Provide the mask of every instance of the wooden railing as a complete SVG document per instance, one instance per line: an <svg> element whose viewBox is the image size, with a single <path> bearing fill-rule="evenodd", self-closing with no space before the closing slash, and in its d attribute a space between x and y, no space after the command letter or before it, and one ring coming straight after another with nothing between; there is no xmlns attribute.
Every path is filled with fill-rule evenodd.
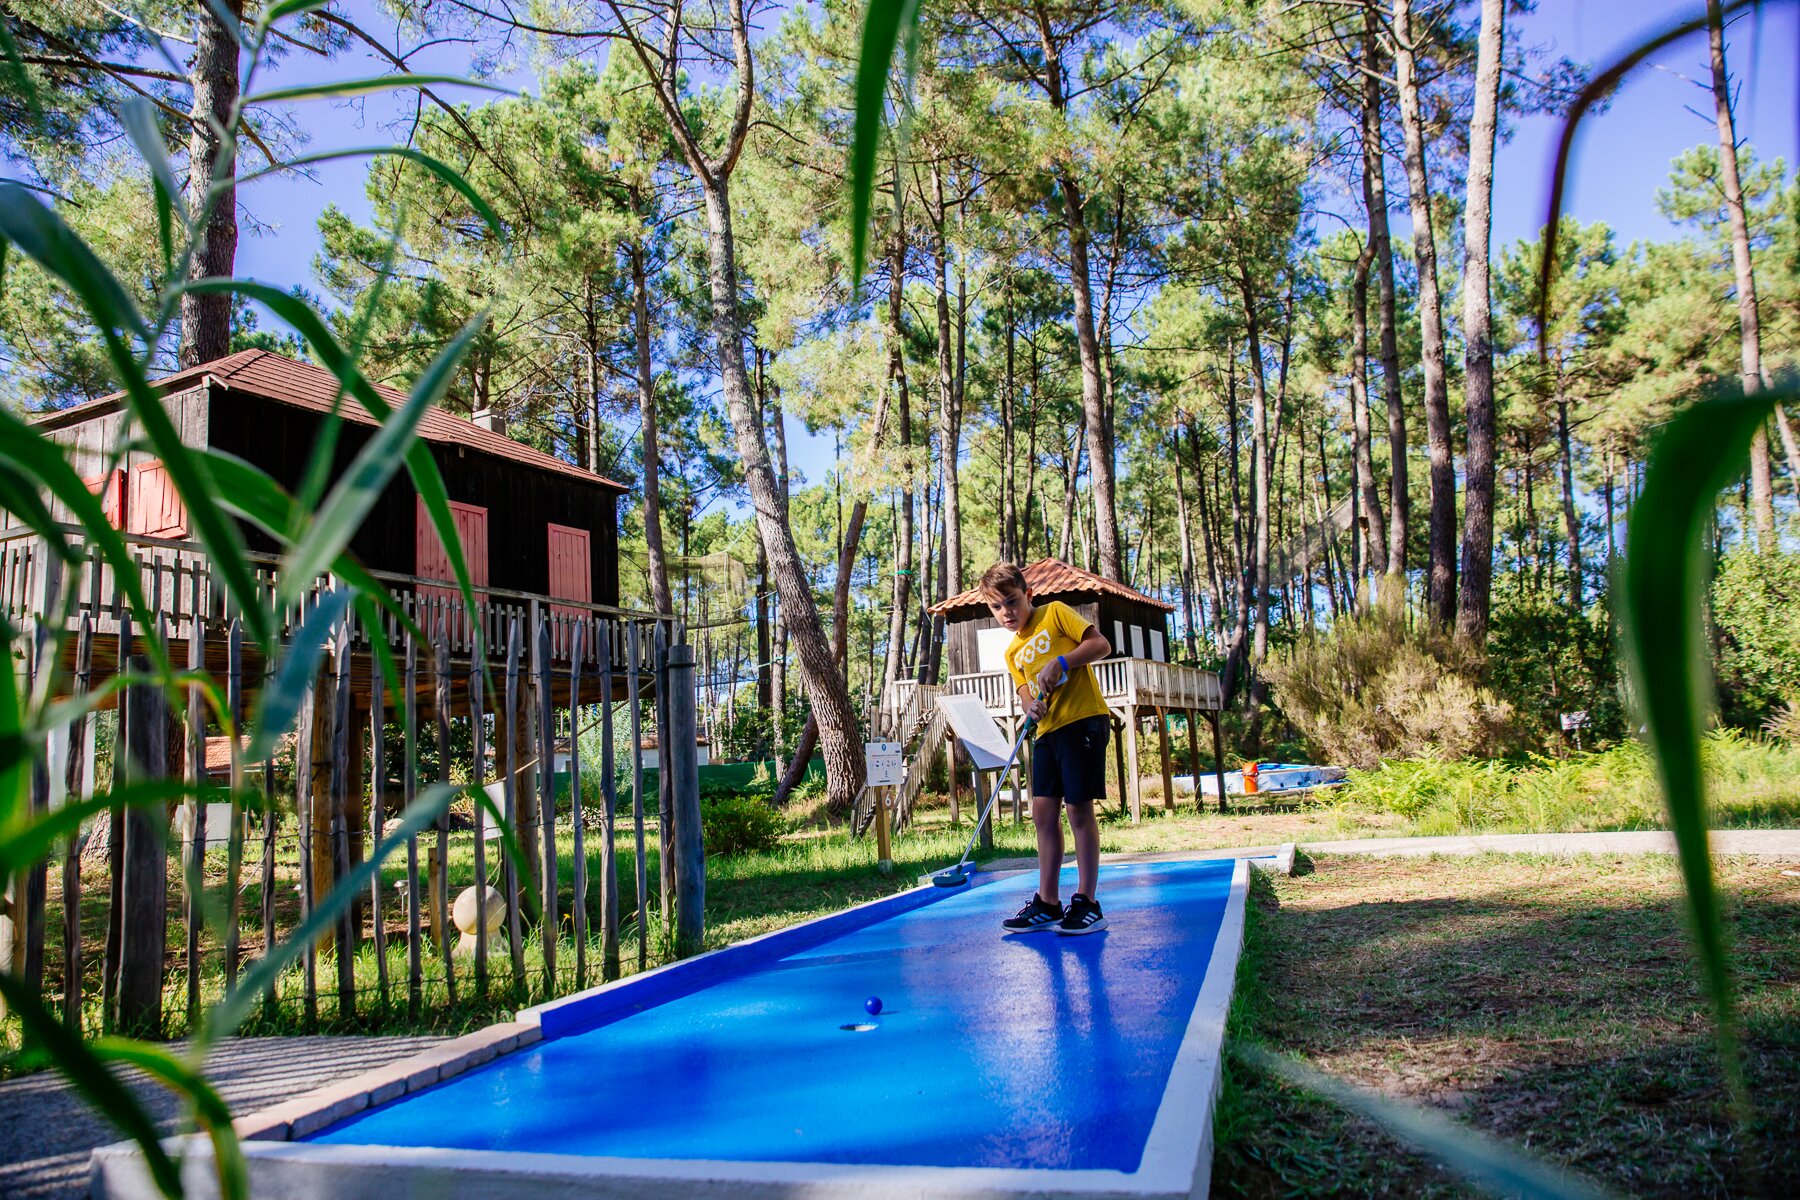
<svg viewBox="0 0 1800 1200"><path fill-rule="evenodd" d="M466 615L462 600L443 581L374 570L370 574L386 586L394 605L430 639L442 627L454 658L467 661L473 654L478 630L490 661L504 656L513 619L534 630L542 614L548 627L553 661L569 662L578 625L582 627L583 662L598 665L603 643L614 665L622 667L627 656L626 624L669 621L669 642L681 641L679 623L650 613L477 585L474 621ZM40 620L65 587L73 590L72 624L88 616L95 634L116 633L130 603L113 564L90 542L79 567L66 568L30 529L0 529L0 613L17 627ZM165 618L167 636L185 640L197 625L217 631L240 614L215 576L208 552L199 543L122 534L137 568L138 581L152 616ZM274 614L276 631L284 637L298 629L319 598L340 584L331 575L320 575L287 601L281 601L280 559L248 552L243 556L256 588L258 603ZM401 645L405 624L396 613L384 610L375 628L358 621L353 637L357 647L370 648L378 635L392 648ZM639 667L648 667L648 638L641 638ZM82 530L70 524L63 531L79 544Z"/></svg>
<svg viewBox="0 0 1800 1200"><path fill-rule="evenodd" d="M1177 710L1219 711L1222 691L1217 673L1192 667L1135 658L1110 658L1090 665L1103 698L1111 704L1132 707L1159 707ZM952 695L979 695L992 715L1001 716L1017 715L1019 708L1010 674L1003 671L959 675L948 678L945 690Z"/></svg>

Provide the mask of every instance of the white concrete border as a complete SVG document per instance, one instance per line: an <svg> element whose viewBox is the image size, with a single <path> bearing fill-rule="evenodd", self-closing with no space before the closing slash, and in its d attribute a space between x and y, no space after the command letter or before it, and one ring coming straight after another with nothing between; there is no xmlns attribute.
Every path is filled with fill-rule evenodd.
<svg viewBox="0 0 1800 1200"><path fill-rule="evenodd" d="M1137 1171L969 1168L616 1158L510 1152L325 1144L290 1141L371 1106L433 1084L542 1037L536 1020L498 1025L237 1121L257 1200L398 1200L414 1196L443 1200L661 1200L672 1195L708 1200L1120 1200L1203 1200L1210 1188L1214 1106L1222 1080L1224 1028L1242 944L1249 865L1241 859L1235 866L1217 938ZM159 1200L136 1146L127 1142L97 1149L90 1163L90 1184L94 1200ZM170 1152L180 1152L188 1197L210 1200L218 1195L209 1143L199 1135L168 1139Z"/></svg>

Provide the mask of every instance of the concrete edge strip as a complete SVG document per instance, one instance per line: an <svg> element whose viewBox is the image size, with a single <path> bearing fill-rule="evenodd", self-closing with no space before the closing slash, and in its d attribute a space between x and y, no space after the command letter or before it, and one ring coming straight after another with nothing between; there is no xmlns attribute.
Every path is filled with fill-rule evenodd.
<svg viewBox="0 0 1800 1200"><path fill-rule="evenodd" d="M519 1013L517 1021L500 1023L233 1121L259 1194L316 1194L325 1172L334 1196L374 1200L428 1186L418 1172L426 1172L447 1196L519 1195L541 1200L590 1195L596 1185L611 1184L621 1195L664 1196L676 1182L690 1195L775 1200L807 1194L895 1200L929 1194L955 1200L1027 1195L1048 1200L1164 1200L1206 1196L1210 1184L1213 1109L1222 1080L1224 1026L1242 942L1250 860L1238 859L1209 964L1137 1171L914 1167L771 1162L597 1158L549 1154L305 1143L297 1140L373 1106L428 1088L505 1054L545 1040L541 1024L526 1019L550 1005ZM155 1200L160 1196L134 1143L121 1141L92 1151L89 1184L94 1200ZM217 1196L210 1142L194 1133L164 1140L172 1154L179 1154L189 1197ZM943 891L927 885L805 923L816 926L925 890ZM1201 1096L1199 1121L1185 1122L1195 1096ZM802 927L797 926L736 944L744 947ZM589 990L608 990L652 972Z"/></svg>

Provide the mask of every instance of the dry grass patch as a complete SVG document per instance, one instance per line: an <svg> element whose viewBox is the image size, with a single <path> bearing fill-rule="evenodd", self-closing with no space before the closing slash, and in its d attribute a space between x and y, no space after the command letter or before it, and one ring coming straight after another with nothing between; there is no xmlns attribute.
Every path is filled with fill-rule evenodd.
<svg viewBox="0 0 1800 1200"><path fill-rule="evenodd" d="M1679 878L1668 856L1558 859L1492 855L1451 859L1319 858L1311 874L1258 884L1233 1019L1233 1036L1301 1054L1325 1070L1410 1102L1431 1105L1560 1162L1628 1195L1671 1196L1800 1195L1800 880L1752 860L1721 861L1746 1025L1746 1060L1758 1121L1747 1134L1732 1125L1713 1057L1709 1016L1694 980L1684 929ZM1369 1125L1240 1068L1233 1068L1222 1110L1215 1186L1223 1195L1459 1195L1461 1187Z"/></svg>

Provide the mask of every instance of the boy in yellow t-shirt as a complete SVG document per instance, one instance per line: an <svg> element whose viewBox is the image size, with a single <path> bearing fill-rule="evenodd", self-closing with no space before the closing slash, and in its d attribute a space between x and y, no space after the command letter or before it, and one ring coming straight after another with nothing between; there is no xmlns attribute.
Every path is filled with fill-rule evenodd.
<svg viewBox="0 0 1800 1200"><path fill-rule="evenodd" d="M1023 933L1055 928L1060 934L1085 934L1103 929L1107 922L1095 898L1099 843L1094 803L1105 796L1105 753L1110 727L1109 712L1087 665L1112 653L1106 637L1061 601L1034 606L1024 575L1016 565L1001 562L985 572L978 586L996 621L1014 634L1004 656L1027 716L1038 720L1031 765L1032 814L1037 838L1040 884L1031 902L1002 924L1008 932ZM1064 849L1061 819L1065 806L1075 846L1078 886L1066 910L1059 900L1059 877Z"/></svg>

